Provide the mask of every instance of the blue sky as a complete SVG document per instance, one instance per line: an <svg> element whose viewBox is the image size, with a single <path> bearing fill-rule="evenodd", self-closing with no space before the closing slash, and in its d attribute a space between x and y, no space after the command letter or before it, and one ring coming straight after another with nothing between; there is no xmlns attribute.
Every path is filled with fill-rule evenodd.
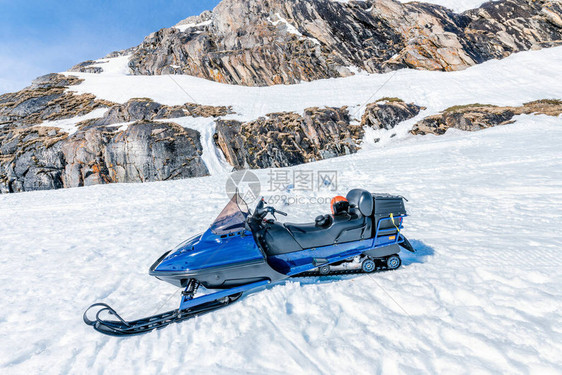
<svg viewBox="0 0 562 375"><path fill-rule="evenodd" d="M62 71L81 61L100 58L113 51L127 48L139 44L147 34L164 27L169 27L187 17L215 7L220 0L93 0L89 1L83 0L0 0L0 93L16 91L28 85L33 78L47 73Z"/></svg>

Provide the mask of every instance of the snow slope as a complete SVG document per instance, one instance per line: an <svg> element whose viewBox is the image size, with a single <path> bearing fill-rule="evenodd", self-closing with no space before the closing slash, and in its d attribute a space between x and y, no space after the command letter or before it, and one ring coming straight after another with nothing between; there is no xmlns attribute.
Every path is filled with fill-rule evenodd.
<svg viewBox="0 0 562 375"><path fill-rule="evenodd" d="M350 77L320 80L293 85L280 85L265 87L247 87L223 84L186 75L135 76L123 74L128 60L122 58L109 64L112 71L100 74L68 73L85 79L80 85L70 88L79 93L91 93L102 99L123 103L132 98L148 97L162 104L175 105L191 102L208 105L232 105L237 115L230 117L251 120L269 113L283 111L293 111L302 112L305 108L315 106L350 106L350 112L360 118L365 105L382 97L391 96L428 107L424 115L432 114L450 106L472 103L476 101L500 105L517 105L530 100L562 97L562 47L534 51L522 52L501 60L492 60L462 71L451 72L422 71L405 69L385 74L360 74Z"/></svg>
<svg viewBox="0 0 562 375"><path fill-rule="evenodd" d="M100 335L82 322L81 313L93 302L106 301L129 319L177 307L180 292L172 286L147 275L148 267L166 250L196 232L204 230L227 201L223 191L226 175L156 183L103 185L73 189L0 195L0 372L4 374L117 373L133 374L170 373L210 374L425 373L518 373L551 374L562 372L562 281L560 250L562 246L562 119L543 116L518 116L517 123L473 133L450 131L444 136L410 136L380 148L368 147L357 154L300 166L296 170L338 170L338 194L355 187L407 196L409 214L404 231L419 252L414 256L402 253L405 265L397 271L345 277L295 279L246 296L223 310L137 337L118 339ZM327 205L297 204L279 207L288 212L290 221L308 220L328 210ZM268 170L256 171L267 188ZM303 197L332 195L337 192L303 193Z"/></svg>

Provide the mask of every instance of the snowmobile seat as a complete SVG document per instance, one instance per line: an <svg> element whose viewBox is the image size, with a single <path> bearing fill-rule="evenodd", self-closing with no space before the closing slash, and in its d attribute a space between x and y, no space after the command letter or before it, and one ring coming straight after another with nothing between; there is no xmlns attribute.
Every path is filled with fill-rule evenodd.
<svg viewBox="0 0 562 375"><path fill-rule="evenodd" d="M367 217L371 216L373 212L374 204L372 195L368 191L361 189L353 189L348 193L346 198L350 205L350 212Z"/></svg>
<svg viewBox="0 0 562 375"><path fill-rule="evenodd" d="M307 249L360 240L372 237L373 231L373 199L370 192L360 189L353 189L347 195L346 199L350 205L343 210L339 210L337 215L322 215L317 217L314 223L299 224L293 223L286 223L282 224L277 222L270 224L264 235L264 239L266 244L265 248L268 255L277 255Z"/></svg>
<svg viewBox="0 0 562 375"><path fill-rule="evenodd" d="M355 241L370 237L372 230L372 219L368 217L353 215L347 213L332 216L331 224L325 226L319 226L316 224L299 224L285 223L284 225L303 249L332 245L336 243L341 243Z"/></svg>

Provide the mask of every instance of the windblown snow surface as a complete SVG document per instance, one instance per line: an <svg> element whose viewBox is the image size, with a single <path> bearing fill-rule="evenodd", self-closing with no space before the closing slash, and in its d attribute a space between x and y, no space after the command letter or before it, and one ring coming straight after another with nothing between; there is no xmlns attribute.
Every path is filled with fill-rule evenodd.
<svg viewBox="0 0 562 375"><path fill-rule="evenodd" d="M359 187L372 191L399 194L409 198L404 233L411 240L418 253L402 253L403 265L398 271L324 278L298 278L262 289L221 310L141 336L122 339L100 335L82 322L82 313L91 303L103 301L111 305L128 320L178 307L179 289L147 275L148 268L161 254L193 234L204 231L228 200L224 187L228 175L217 166L210 177L141 184L117 184L62 190L0 195L0 372L12 374L107 373L277 374L380 373L516 373L553 374L562 372L562 233L562 118L526 115L507 125L472 133L450 130L443 136L410 136L407 131L414 121L405 122L392 132L369 132L360 153L275 171L337 172L337 191L269 192L270 169L257 171L264 195L287 194L290 204L279 202L275 206L289 213L288 221L305 222L329 210L328 204L313 202ZM402 71L395 74L363 76L268 88L233 87L182 76L172 77L205 104L224 104L231 99L240 117L251 117L275 110L300 110L310 105L364 104L370 97L396 96L428 107L422 117L451 105L477 102L512 105L535 99L562 97L562 48L520 54L453 73ZM148 96L165 103L187 101L170 77L133 77L115 73L80 75L87 80L75 89L109 99Z"/></svg>

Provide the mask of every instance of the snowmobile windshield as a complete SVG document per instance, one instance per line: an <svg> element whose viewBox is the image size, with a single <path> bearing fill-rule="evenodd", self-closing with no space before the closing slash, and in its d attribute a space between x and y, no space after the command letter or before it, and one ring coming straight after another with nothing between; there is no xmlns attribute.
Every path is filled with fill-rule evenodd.
<svg viewBox="0 0 562 375"><path fill-rule="evenodd" d="M219 235L227 234L245 229L245 222L248 215L248 207L242 198L236 193L222 211L211 225L210 229L214 234Z"/></svg>

